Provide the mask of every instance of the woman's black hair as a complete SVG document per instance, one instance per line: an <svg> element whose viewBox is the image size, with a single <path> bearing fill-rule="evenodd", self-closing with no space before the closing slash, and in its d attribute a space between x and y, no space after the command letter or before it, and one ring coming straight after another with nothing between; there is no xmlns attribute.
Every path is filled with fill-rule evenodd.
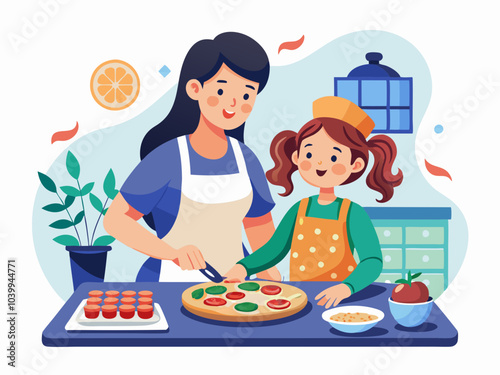
<svg viewBox="0 0 500 375"><path fill-rule="evenodd" d="M253 39L243 34L234 32L226 32L217 36L212 40L207 39L199 41L193 45L186 55L182 66L175 99L172 108L166 117L146 134L142 141L140 152L141 160L145 158L150 152L166 142L180 136L193 133L199 124L200 112L199 104L188 96L186 89L187 82L192 79L197 79L202 85L216 74L223 64L237 74L251 81L259 83L258 94L263 90L268 80L270 68L267 55L263 48ZM228 135L244 143L244 124L232 130L226 131ZM142 217L151 228L155 229L154 222L151 214Z"/></svg>
<svg viewBox="0 0 500 375"><path fill-rule="evenodd" d="M187 82L192 79L197 79L202 84L214 76L223 64L237 74L249 80L260 83L258 92L262 91L268 80L270 67L267 55L263 48L253 39L243 34L234 32L226 32L217 36L212 40L202 40L194 44L188 52L184 60L181 71L175 99L172 108L166 117L146 134L142 142L140 152L141 160L152 151L163 143L180 136L193 133L197 128L200 117L200 111L198 103L190 98L186 91ZM226 132L226 134L244 142L244 123L237 128Z"/></svg>

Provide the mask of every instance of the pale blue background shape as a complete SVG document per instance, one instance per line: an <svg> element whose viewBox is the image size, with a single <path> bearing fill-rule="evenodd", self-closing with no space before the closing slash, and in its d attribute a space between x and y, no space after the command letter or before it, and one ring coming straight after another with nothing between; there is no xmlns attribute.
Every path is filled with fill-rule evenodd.
<svg viewBox="0 0 500 375"><path fill-rule="evenodd" d="M377 35L371 38L369 44L353 54L344 53L348 47L356 48L356 33L346 35L334 40L302 60L286 66L272 67L268 85L258 97L253 111L247 121L245 135L246 144L256 153L265 171L274 166L269 153L270 142L278 132L288 129L297 131L301 126L312 118L312 102L320 97L334 94L334 77L345 77L355 67L366 63L365 54L369 52L381 52L384 56L383 63L392 67L403 77L414 77L413 107L414 134L391 134L398 147L398 155L396 163L404 172L404 182L396 189L393 199L382 205L375 202L380 195L367 187L365 182L366 174L354 183L336 189L337 196L346 197L364 206L451 207L452 213L449 230L449 283L455 277L465 257L468 235L466 221L458 207L450 200L434 189L423 176L415 161L415 136L431 97L431 75L424 58L412 44L397 35L379 31ZM96 181L93 193L103 199L102 182L110 167L114 170L119 188L139 161L139 148L145 133L165 117L172 104L177 87L173 87L153 105L135 118L113 127L90 133L71 143L47 171L41 171L52 177L58 186L74 183L64 167L67 150L71 150L81 162L81 182ZM45 205L56 202L53 195L40 186L36 196L33 212L33 236L35 250L42 270L55 291L65 300L72 294L73 289L68 251L51 239L62 234L74 234L74 230L56 230L48 226L51 222L65 217L64 213L54 214L40 209ZM108 255L105 281L134 281L140 267L147 257L115 240ZM293 177L295 189L291 195L285 198L278 195L284 189L270 185L276 206L272 213L276 225L291 206L301 198L319 193L316 189L308 185L297 174ZM278 266L284 277L288 279L288 256ZM98 214L86 201L86 207L89 212L89 222L94 223ZM74 216L81 208L76 201L71 209ZM106 234L100 223L97 235ZM82 235L84 226L80 223L79 228Z"/></svg>

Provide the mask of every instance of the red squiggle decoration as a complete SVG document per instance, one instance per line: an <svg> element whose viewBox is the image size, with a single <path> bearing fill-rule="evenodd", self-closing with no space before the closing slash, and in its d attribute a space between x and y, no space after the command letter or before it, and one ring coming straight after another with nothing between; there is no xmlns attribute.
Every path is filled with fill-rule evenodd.
<svg viewBox="0 0 500 375"><path fill-rule="evenodd" d="M278 51L278 55L283 49L290 50L294 50L298 48L303 44L304 40L304 34L299 40L295 41L285 42L280 45Z"/></svg>
<svg viewBox="0 0 500 375"><path fill-rule="evenodd" d="M77 133L79 129L78 121L77 123L76 121L76 125L73 129L65 131L61 131L57 132L52 135L51 144L52 144L57 141L65 141L69 140L74 137Z"/></svg>
<svg viewBox="0 0 500 375"><path fill-rule="evenodd" d="M451 181L452 179L452 178L449 173L449 172L442 168L431 164L426 160L425 161L425 165L427 169L429 172L430 173L435 176L448 177Z"/></svg>

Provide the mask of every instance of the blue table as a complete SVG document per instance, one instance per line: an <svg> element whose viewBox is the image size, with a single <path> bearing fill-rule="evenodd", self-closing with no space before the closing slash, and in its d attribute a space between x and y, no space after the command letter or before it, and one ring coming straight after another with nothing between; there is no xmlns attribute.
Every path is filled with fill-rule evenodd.
<svg viewBox="0 0 500 375"><path fill-rule="evenodd" d="M309 299L307 306L296 315L279 320L253 323L236 323L213 321L198 317L185 310L181 302L181 293L194 283L83 283L65 304L43 332L42 341L45 346L381 346L454 346L457 342L458 334L455 328L435 304L427 322L417 328L406 328L398 325L389 312L388 300L395 284L374 283L362 291L343 301L340 305L361 305L377 308L385 312L385 318L369 331L357 334L347 334L337 331L320 317L325 308L316 305L314 297L320 292L333 284L329 282L289 282L305 291ZM170 328L164 332L149 332L145 331L123 332L110 331L106 332L89 331L68 333L64 327L82 300L87 297L88 292L93 289L110 290L151 290L154 294L154 300L161 305Z"/></svg>

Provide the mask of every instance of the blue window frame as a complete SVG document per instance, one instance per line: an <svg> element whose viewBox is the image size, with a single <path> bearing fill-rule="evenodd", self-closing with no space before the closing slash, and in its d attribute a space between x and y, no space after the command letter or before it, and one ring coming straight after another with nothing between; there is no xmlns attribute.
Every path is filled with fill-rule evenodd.
<svg viewBox="0 0 500 375"><path fill-rule="evenodd" d="M372 133L413 133L413 112L412 103L413 81L411 77L335 77L334 82L334 88L335 96L346 98L361 107L375 122L375 128Z"/></svg>

